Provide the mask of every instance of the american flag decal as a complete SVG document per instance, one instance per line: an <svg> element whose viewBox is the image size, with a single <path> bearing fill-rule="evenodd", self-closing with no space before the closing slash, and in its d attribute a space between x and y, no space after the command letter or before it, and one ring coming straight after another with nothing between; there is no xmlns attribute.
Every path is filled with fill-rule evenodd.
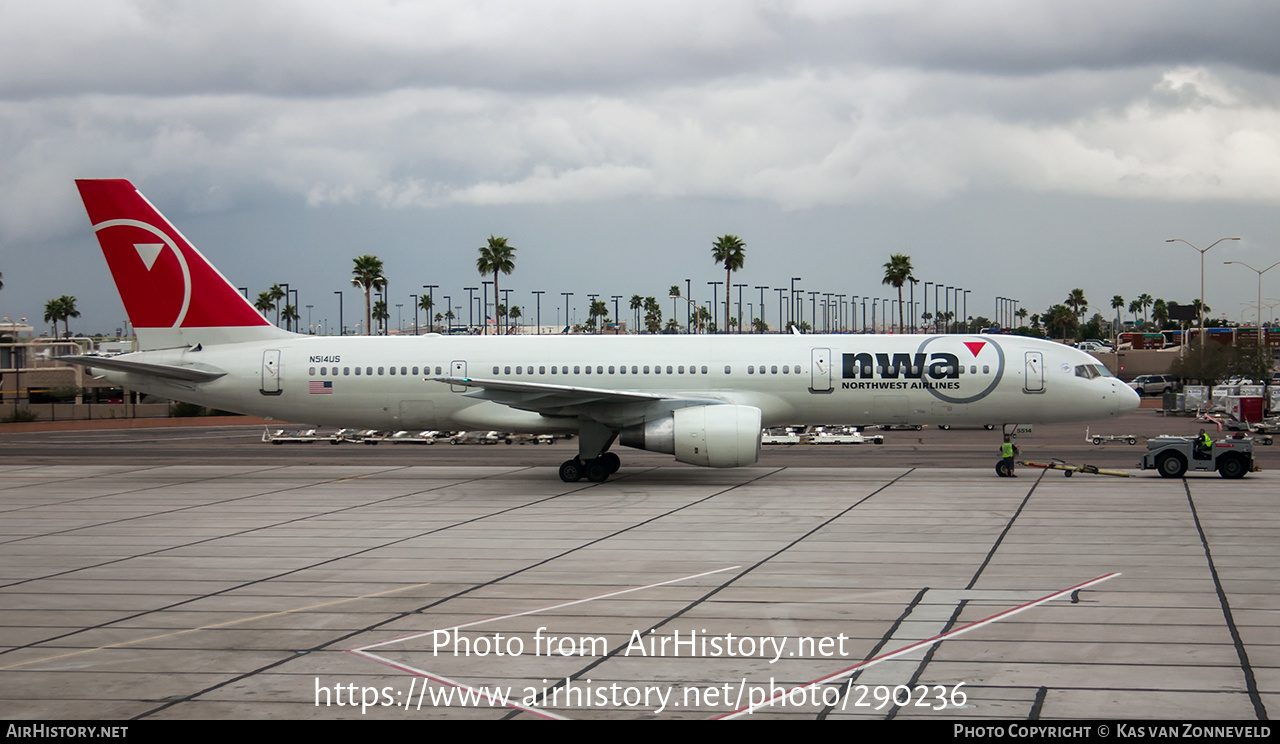
<svg viewBox="0 0 1280 744"><path fill-rule="evenodd" d="M309 394L332 394L333 390L332 381L324 380L311 380L309 383Z"/></svg>

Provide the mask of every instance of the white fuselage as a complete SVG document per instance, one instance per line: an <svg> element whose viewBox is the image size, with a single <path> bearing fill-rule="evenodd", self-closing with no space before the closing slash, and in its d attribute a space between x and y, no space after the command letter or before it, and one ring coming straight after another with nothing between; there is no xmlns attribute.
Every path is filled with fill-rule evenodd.
<svg viewBox="0 0 1280 744"><path fill-rule="evenodd" d="M206 365L227 373L212 382L190 383L135 373L105 372L105 376L130 388L216 408L312 425L384 429L493 429L516 432L577 431L580 415L619 429L644 418L649 403L592 406L589 402L553 412L504 399L439 378L529 383L616 392L638 392L760 408L763 426L791 424L1031 424L1108 419L1136 409L1138 396L1115 378L1099 372L1100 362L1082 352L1053 342L1016 336L949 335L696 335L443 337L435 334L413 337L347 337L294 335L268 340L134 353L121 359L176 365Z"/></svg>

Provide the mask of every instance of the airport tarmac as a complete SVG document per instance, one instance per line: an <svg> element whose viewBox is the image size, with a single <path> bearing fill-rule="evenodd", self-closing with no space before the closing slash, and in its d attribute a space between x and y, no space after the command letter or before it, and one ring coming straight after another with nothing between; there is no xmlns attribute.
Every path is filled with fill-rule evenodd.
<svg viewBox="0 0 1280 744"><path fill-rule="evenodd" d="M908 719L1264 719L1280 708L1279 475L1269 468L1233 482L1213 476L1108 478L1021 469L1017 480L994 477L996 435L979 431L892 432L885 446L767 448L758 467L715 471L679 465L666 456L622 450L624 468L604 484L562 484L555 468L573 447L270 446L241 440L261 433L220 429L0 435L0 715L9 719L481 719L551 717L625 719L714 717ZM1020 439L1023 448L1131 468L1143 446L1084 444L1082 426ZM1162 431L1196 424L1143 419L1120 423ZM864 665L904 648L900 658Z"/></svg>

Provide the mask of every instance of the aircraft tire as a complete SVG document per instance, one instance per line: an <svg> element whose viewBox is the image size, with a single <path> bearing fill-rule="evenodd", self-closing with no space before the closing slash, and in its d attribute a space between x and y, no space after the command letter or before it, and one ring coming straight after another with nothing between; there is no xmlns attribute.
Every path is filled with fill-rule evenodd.
<svg viewBox="0 0 1280 744"><path fill-rule="evenodd" d="M566 461L560 466L559 475L562 481L568 483L574 483L580 481L584 474L585 469L580 461L575 458Z"/></svg>
<svg viewBox="0 0 1280 744"><path fill-rule="evenodd" d="M998 476L1003 477L1009 477L1010 473L1010 468L1007 462L1003 458L996 463L995 469Z"/></svg>
<svg viewBox="0 0 1280 744"><path fill-rule="evenodd" d="M609 474L616 473L619 469L621 464L619 456L611 452L605 452L600 455L598 461L603 463L608 469Z"/></svg>
<svg viewBox="0 0 1280 744"><path fill-rule="evenodd" d="M597 458L586 462L585 474L589 482L598 483L604 482L612 472L607 462L602 458Z"/></svg>

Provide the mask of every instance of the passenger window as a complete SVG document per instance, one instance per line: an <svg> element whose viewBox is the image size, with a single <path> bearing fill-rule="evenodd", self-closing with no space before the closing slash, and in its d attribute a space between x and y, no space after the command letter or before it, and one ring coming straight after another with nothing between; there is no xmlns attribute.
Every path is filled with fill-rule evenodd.
<svg viewBox="0 0 1280 744"><path fill-rule="evenodd" d="M384 375L384 367L378 367L378 375L380 376Z"/></svg>
<svg viewBox="0 0 1280 744"><path fill-rule="evenodd" d="M776 365L772 366L771 367L771 374L776 374L778 373L778 369Z"/></svg>
<svg viewBox="0 0 1280 744"><path fill-rule="evenodd" d="M509 366L505 366L504 369L504 374L509 375L511 374L511 367Z"/></svg>
<svg viewBox="0 0 1280 744"><path fill-rule="evenodd" d="M643 366L643 374L650 374L650 369L648 365Z"/></svg>
<svg viewBox="0 0 1280 744"><path fill-rule="evenodd" d="M598 374L602 374L604 373L603 368L604 370L603 366L598 365L596 368L596 373Z"/></svg>
<svg viewBox="0 0 1280 744"><path fill-rule="evenodd" d="M543 375L547 374L546 373L546 367L544 366L539 366L539 370L538 374Z"/></svg>
<svg viewBox="0 0 1280 744"><path fill-rule="evenodd" d="M355 370L355 375L358 376L362 374L361 369L362 368L356 367Z"/></svg>
<svg viewBox="0 0 1280 744"><path fill-rule="evenodd" d="M419 368L415 365L412 369L412 374L416 376L418 373Z"/></svg>
<svg viewBox="0 0 1280 744"><path fill-rule="evenodd" d="M731 368L728 364L724 368L724 372L726 375L731 374Z"/></svg>
<svg viewBox="0 0 1280 744"><path fill-rule="evenodd" d="M977 369L976 365L971 365L970 368L970 374L977 374Z"/></svg>
<svg viewBox="0 0 1280 744"><path fill-rule="evenodd" d="M754 374L754 365L748 365L747 370L748 375Z"/></svg>
<svg viewBox="0 0 1280 744"><path fill-rule="evenodd" d="M576 365L575 365L573 369L573 372L576 376L576 374L580 374L580 367Z"/></svg>
<svg viewBox="0 0 1280 744"><path fill-rule="evenodd" d="M316 368L314 367L310 367L308 374L313 377L316 373Z"/></svg>
<svg viewBox="0 0 1280 744"><path fill-rule="evenodd" d="M673 366L667 364L666 369L666 374L671 375L669 374L673 374Z"/></svg>
<svg viewBox="0 0 1280 744"><path fill-rule="evenodd" d="M789 365L783 365L782 369L782 373L785 374L789 374L790 370Z"/></svg>
<svg viewBox="0 0 1280 744"><path fill-rule="evenodd" d="M496 375L500 374L500 367L494 365L493 370L493 374Z"/></svg>
<svg viewBox="0 0 1280 744"><path fill-rule="evenodd" d="M989 365L983 365L983 374L989 374Z"/></svg>
<svg viewBox="0 0 1280 744"><path fill-rule="evenodd" d="M390 367L389 371L390 375L396 375L396 368L394 367ZM381 373L381 368L380 370L380 375Z"/></svg>
<svg viewBox="0 0 1280 744"><path fill-rule="evenodd" d="M615 366L611 365L608 369L610 375L611 374L615 374ZM624 370L624 374L625 372L625 368L623 368Z"/></svg>
<svg viewBox="0 0 1280 744"><path fill-rule="evenodd" d="M350 374L350 368L344 366L343 371L343 375L345 376L349 376Z"/></svg>
<svg viewBox="0 0 1280 744"><path fill-rule="evenodd" d="M516 373L517 375L522 374L522 366L517 366L516 369Z"/></svg>

